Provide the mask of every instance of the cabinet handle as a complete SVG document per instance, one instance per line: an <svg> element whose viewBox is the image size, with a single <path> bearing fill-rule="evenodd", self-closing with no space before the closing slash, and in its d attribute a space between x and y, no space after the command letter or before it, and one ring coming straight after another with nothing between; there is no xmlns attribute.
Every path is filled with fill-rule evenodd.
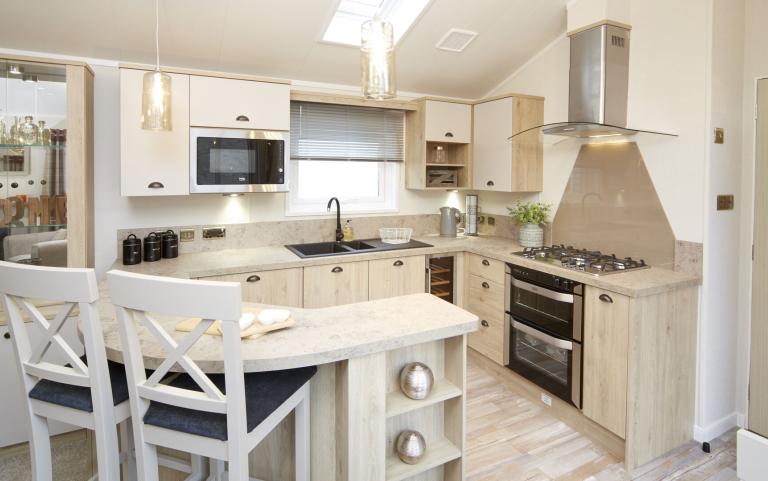
<svg viewBox="0 0 768 481"><path fill-rule="evenodd" d="M335 266L331 271L333 273L338 273L343 272L343 268L339 266Z"/></svg>
<svg viewBox="0 0 768 481"><path fill-rule="evenodd" d="M489 289L490 287L490 285L486 282L482 282L481 286L484 288Z"/></svg>
<svg viewBox="0 0 768 481"><path fill-rule="evenodd" d="M250 119L246 116L244 115L240 115L236 117L236 121L248 122L249 120Z"/></svg>
<svg viewBox="0 0 768 481"><path fill-rule="evenodd" d="M148 185L147 187L151 189L159 189L164 188L164 184L161 184L163 183L156 181L154 181L149 184Z"/></svg>
<svg viewBox="0 0 768 481"><path fill-rule="evenodd" d="M484 327L489 327L489 324L487 320L481 320L481 325Z"/></svg>
<svg viewBox="0 0 768 481"><path fill-rule="evenodd" d="M17 182L13 182L10 184L12 188L18 188L19 184Z"/></svg>
<svg viewBox="0 0 768 481"><path fill-rule="evenodd" d="M393 263L393 266L398 267L403 266L404 264L402 260L398 260Z"/></svg>
<svg viewBox="0 0 768 481"><path fill-rule="evenodd" d="M453 138L454 136L455 135L451 132L446 132L445 135L445 137L449 138Z"/></svg>
<svg viewBox="0 0 768 481"><path fill-rule="evenodd" d="M3 336L5 340L6 339L10 339L11 337L11 336L9 332L5 332Z"/></svg>
<svg viewBox="0 0 768 481"><path fill-rule="evenodd" d="M257 282L261 280L260 276L256 275L250 275L246 280L246 282L253 283L253 282Z"/></svg>
<svg viewBox="0 0 768 481"><path fill-rule="evenodd" d="M496 184L491 180L490 180L488 181L487 181L486 185L490 187L492 187Z"/></svg>
<svg viewBox="0 0 768 481"><path fill-rule="evenodd" d="M612 298L608 295L606 294L602 294L599 296L599 300L606 303L612 303L614 302Z"/></svg>
<svg viewBox="0 0 768 481"><path fill-rule="evenodd" d="M482 261L482 265L485 266L490 266L490 262L486 259L483 259Z"/></svg>

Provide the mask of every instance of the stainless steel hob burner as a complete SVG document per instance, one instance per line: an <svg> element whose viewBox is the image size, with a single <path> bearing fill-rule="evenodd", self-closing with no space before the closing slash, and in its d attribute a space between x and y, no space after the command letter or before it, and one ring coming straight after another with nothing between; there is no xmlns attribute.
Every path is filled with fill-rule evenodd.
<svg viewBox="0 0 768 481"><path fill-rule="evenodd" d="M554 245L546 247L526 248L521 252L515 252L514 254L522 257L552 264L576 271L583 272L597 276L617 273L650 267L642 260L636 260L629 257L620 258L613 254L604 254L599 251L594 251L562 245Z"/></svg>

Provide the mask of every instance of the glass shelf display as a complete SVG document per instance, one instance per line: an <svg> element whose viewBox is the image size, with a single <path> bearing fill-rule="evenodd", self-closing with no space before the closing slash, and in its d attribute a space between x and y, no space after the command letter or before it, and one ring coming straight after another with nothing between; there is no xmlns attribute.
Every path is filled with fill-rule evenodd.
<svg viewBox="0 0 768 481"><path fill-rule="evenodd" d="M67 96L66 66L0 59L0 259L31 264L56 265L66 258L67 190L65 175L66 166Z"/></svg>

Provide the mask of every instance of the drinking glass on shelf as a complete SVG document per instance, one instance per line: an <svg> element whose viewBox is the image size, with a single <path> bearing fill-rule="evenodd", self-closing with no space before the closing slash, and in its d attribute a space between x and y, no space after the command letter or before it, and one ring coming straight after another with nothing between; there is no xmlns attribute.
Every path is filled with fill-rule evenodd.
<svg viewBox="0 0 768 481"><path fill-rule="evenodd" d="M0 119L0 144L5 144L6 142L6 127L5 123L3 119Z"/></svg>
<svg viewBox="0 0 768 481"><path fill-rule="evenodd" d="M18 117L14 117L14 122L10 128L9 135L7 138L7 144L20 144L19 134L20 126L20 122Z"/></svg>

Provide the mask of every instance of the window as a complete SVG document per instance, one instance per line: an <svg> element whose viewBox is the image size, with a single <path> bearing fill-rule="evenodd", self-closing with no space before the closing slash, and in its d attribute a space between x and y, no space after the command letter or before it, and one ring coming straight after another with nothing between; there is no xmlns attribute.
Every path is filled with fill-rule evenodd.
<svg viewBox="0 0 768 481"><path fill-rule="evenodd" d="M431 0L340 0L338 7L327 28L322 39L325 42L354 46L360 46L362 23L372 18L378 14L382 19L392 23L395 43L407 32Z"/></svg>
<svg viewBox="0 0 768 481"><path fill-rule="evenodd" d="M399 165L403 160L404 122L404 113L398 110L303 102L291 102L291 158L290 189L287 200L287 215L304 215L325 214L328 200L334 196L339 198L345 212L369 213L396 211L400 176Z"/></svg>

